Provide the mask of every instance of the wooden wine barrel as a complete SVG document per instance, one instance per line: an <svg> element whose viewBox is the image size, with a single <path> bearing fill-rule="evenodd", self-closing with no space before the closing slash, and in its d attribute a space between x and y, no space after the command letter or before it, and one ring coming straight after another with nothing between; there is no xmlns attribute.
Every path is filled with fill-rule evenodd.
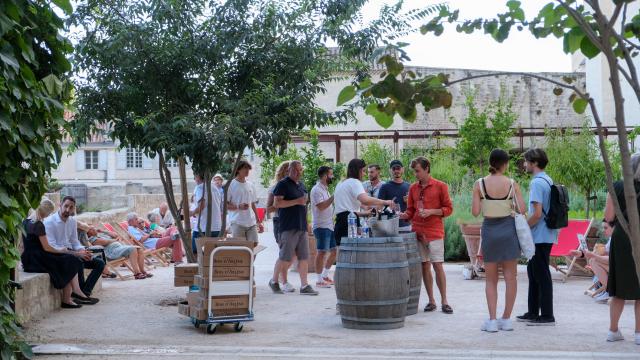
<svg viewBox="0 0 640 360"><path fill-rule="evenodd" d="M340 247L334 280L339 309L342 319L342 323L345 328L375 330L402 328L404 324L409 293L409 266L406 256L406 248L402 237L381 237L379 238L343 238Z"/></svg>
<svg viewBox="0 0 640 360"><path fill-rule="evenodd" d="M409 282L410 286L409 291L409 298L407 306L407 315L413 315L418 312L419 304L419 300L422 284L422 260L418 251L418 246L416 234L413 232L400 232L400 234L404 240L409 268Z"/></svg>

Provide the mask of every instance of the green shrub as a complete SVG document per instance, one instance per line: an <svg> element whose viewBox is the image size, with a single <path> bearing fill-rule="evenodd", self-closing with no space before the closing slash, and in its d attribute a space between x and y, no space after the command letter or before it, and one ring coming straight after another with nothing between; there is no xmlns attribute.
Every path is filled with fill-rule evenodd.
<svg viewBox="0 0 640 360"><path fill-rule="evenodd" d="M456 218L452 216L445 218L444 224L445 228L445 261L468 261L469 259L467 252L465 241Z"/></svg>

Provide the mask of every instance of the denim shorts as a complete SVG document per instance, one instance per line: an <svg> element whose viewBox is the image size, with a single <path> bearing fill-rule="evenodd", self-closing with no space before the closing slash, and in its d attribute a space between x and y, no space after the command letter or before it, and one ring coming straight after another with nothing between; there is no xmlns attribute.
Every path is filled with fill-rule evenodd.
<svg viewBox="0 0 640 360"><path fill-rule="evenodd" d="M312 231L316 240L316 246L317 250L322 251L326 251L331 250L336 248L336 243L333 231L329 229L325 228L317 228Z"/></svg>

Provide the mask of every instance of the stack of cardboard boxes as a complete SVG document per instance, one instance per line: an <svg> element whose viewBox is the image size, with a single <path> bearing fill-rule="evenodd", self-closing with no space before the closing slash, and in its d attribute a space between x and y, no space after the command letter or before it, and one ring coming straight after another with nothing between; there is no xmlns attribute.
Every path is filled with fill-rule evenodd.
<svg viewBox="0 0 640 360"><path fill-rule="evenodd" d="M214 255L212 276L214 281L226 282L230 285L241 286L242 281L248 282L253 271L252 260L258 252L265 248L245 239L223 238L199 238L197 242L197 264L188 264L176 266L174 284L176 286L187 286L196 285L200 291L187 293L187 302L179 304L179 313L200 320L206 320L209 298L209 285L210 261L213 250L220 247L237 246L243 246L252 250L252 255L243 250L220 250ZM243 315L249 313L249 295L237 295L219 296L215 295L210 297L213 316ZM255 281L252 285L252 296L255 297Z"/></svg>

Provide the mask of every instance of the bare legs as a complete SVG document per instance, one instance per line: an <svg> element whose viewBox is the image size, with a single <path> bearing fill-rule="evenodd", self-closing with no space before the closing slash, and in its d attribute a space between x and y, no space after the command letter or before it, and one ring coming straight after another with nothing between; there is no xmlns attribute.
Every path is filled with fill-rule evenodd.
<svg viewBox="0 0 640 360"><path fill-rule="evenodd" d="M62 302L71 305L76 305L71 296L73 292L81 297L87 297L84 293L80 288L78 280L78 275L75 275L72 279L62 290Z"/></svg>
<svg viewBox="0 0 640 360"><path fill-rule="evenodd" d="M422 265L423 280L428 296L430 304L435 304L435 298L433 292L433 276L431 272L431 266L434 270L436 275L436 283L440 293L441 297L441 305L448 305L446 294L446 278L442 262L435 263L427 262L423 262Z"/></svg>
<svg viewBox="0 0 640 360"><path fill-rule="evenodd" d="M610 301L610 326L609 330L612 332L616 332L620 329L618 327L620 318L624 308L625 300L616 297L612 297ZM640 300L635 300L634 308L635 320L635 332L640 334Z"/></svg>
<svg viewBox="0 0 640 360"><path fill-rule="evenodd" d="M505 319L510 319L515 302L517 291L517 260L512 260L499 263L485 263L486 279L485 290L490 318L490 320L495 320L497 311L497 301L498 295L497 290L497 286L499 278L498 273L498 264L502 265L506 285L505 298L505 306L502 318Z"/></svg>

